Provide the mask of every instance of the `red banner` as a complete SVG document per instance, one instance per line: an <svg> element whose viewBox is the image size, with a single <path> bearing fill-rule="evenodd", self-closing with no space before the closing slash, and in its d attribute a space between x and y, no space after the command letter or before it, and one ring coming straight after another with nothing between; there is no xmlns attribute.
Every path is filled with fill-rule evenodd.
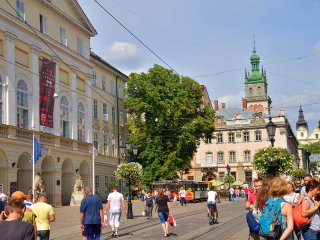
<svg viewBox="0 0 320 240"><path fill-rule="evenodd" d="M40 86L40 125L45 127L48 128L53 128L53 116L54 104L55 82L55 62L53 62L45 58L43 58L41 73Z"/></svg>

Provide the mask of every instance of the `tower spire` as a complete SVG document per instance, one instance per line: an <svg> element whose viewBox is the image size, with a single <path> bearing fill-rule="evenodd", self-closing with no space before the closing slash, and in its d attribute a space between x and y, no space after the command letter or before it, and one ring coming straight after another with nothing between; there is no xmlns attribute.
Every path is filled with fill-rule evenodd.
<svg viewBox="0 0 320 240"><path fill-rule="evenodd" d="M296 129L298 129L300 127L304 127L304 128L308 129L308 125L304 118L304 115L301 104L300 105L299 114L297 123L296 124Z"/></svg>

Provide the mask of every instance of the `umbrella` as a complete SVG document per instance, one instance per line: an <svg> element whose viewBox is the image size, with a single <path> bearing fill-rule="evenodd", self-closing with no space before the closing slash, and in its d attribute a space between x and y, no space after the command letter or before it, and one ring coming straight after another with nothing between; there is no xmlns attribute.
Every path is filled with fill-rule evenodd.
<svg viewBox="0 0 320 240"><path fill-rule="evenodd" d="M237 180L236 182L235 180L235 182L230 185L232 186L238 186L243 185L243 182Z"/></svg>
<svg viewBox="0 0 320 240"><path fill-rule="evenodd" d="M211 185L215 187L217 187L222 185L225 183L216 180L212 180L211 182L210 180Z"/></svg>

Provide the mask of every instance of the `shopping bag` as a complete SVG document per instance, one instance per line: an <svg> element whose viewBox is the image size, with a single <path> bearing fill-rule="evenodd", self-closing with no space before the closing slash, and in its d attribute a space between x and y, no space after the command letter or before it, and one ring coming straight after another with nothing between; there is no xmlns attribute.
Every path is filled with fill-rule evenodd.
<svg viewBox="0 0 320 240"><path fill-rule="evenodd" d="M142 216L146 216L146 211L143 211L141 212Z"/></svg>
<svg viewBox="0 0 320 240"><path fill-rule="evenodd" d="M170 226L175 227L176 225L176 223L174 218L171 214L168 218L168 222Z"/></svg>
<svg viewBox="0 0 320 240"><path fill-rule="evenodd" d="M104 214L104 224L107 224L108 223L108 219L107 214Z"/></svg>

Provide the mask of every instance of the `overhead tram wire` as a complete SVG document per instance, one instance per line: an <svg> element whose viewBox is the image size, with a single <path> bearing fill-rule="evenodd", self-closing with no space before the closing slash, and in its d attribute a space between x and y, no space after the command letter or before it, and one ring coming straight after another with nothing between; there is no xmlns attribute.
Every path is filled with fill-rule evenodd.
<svg viewBox="0 0 320 240"><path fill-rule="evenodd" d="M100 6L103 10L104 11L109 15L118 23L130 34L139 42L155 56L163 63L169 68L173 71L179 75L181 75L176 71L164 60L156 53L149 47L139 38L131 31L121 22L114 16L104 7L96 0L93 0L96 4Z"/></svg>
<svg viewBox="0 0 320 240"><path fill-rule="evenodd" d="M80 77L72 68L72 67L63 60L49 45L46 41L41 38L33 27L25 20L21 21L25 23L37 37L40 41L44 43L55 56L56 57L68 67L79 79ZM90 88L99 96L108 103L113 104L103 96L91 86L85 81L84 80L85 85L86 85ZM13 9L20 18L23 19L23 18L19 12L7 1L9 0L5 0L9 6ZM118 91L118 89L115 90Z"/></svg>

